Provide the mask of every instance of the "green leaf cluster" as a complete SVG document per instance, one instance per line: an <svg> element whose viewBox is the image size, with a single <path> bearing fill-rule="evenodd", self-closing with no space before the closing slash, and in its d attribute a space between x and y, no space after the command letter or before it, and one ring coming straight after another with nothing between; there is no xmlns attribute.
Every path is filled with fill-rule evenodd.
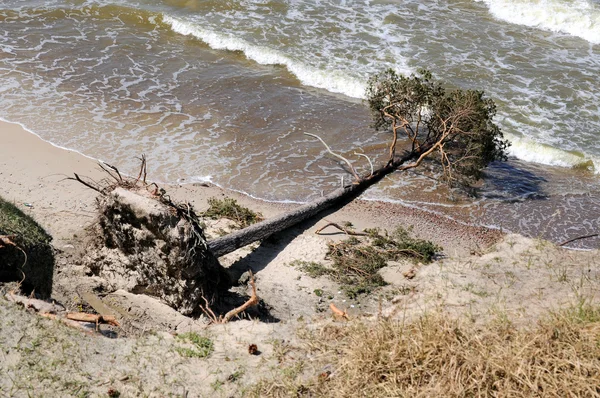
<svg viewBox="0 0 600 398"><path fill-rule="evenodd" d="M435 147L428 159L438 164L443 172L443 179L452 186L456 185L468 187L480 179L484 168L492 161L506 160L509 143L504 138L500 129L493 121L496 111L496 107L492 99L486 97L482 90L448 89L427 70L422 70L407 77L389 69L374 76L369 80L366 94L376 129L396 128L400 137L406 136L408 149L416 158L429 149Z"/></svg>

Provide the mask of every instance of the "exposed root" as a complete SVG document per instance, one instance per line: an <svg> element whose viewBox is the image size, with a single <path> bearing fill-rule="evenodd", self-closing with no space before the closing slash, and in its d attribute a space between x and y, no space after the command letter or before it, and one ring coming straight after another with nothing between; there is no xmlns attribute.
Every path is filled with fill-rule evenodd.
<svg viewBox="0 0 600 398"><path fill-rule="evenodd" d="M13 247L20 251L24 256L24 261L21 267L21 268L25 266L27 264L28 258L26 253L20 246L13 242L13 239L15 239L15 235L0 235L0 250L4 247L9 246Z"/></svg>
<svg viewBox="0 0 600 398"><path fill-rule="evenodd" d="M205 304L203 307L201 304L200 308L205 315L211 320L211 323L222 324L229 322L232 318L236 316L242 312L253 306L258 305L259 301L256 291L256 287L254 277L251 271L249 271L250 275L250 284L252 288L252 292L251 296L245 303L238 307L227 312L224 316L217 317L210 307L208 301L203 297Z"/></svg>
<svg viewBox="0 0 600 398"><path fill-rule="evenodd" d="M259 299L256 292L256 287L254 277L251 271L250 273L250 283L252 287L252 294L249 300L248 300L242 305L228 312L224 317L221 323L227 323L230 319L249 308L258 304L259 303Z"/></svg>

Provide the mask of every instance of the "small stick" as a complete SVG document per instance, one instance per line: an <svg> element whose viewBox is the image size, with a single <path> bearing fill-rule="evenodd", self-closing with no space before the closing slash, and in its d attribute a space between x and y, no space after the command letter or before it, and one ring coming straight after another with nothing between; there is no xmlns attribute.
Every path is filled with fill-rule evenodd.
<svg viewBox="0 0 600 398"><path fill-rule="evenodd" d="M565 241L559 244L558 246L563 246L567 244L578 240L595 237L599 236L600 234L596 233L588 235L582 236L581 236L571 239Z"/></svg>
<svg viewBox="0 0 600 398"><path fill-rule="evenodd" d="M344 311L338 308L332 303L330 303L330 308L335 318L342 318L348 320L350 320L349 315L348 317L347 311Z"/></svg>
<svg viewBox="0 0 600 398"><path fill-rule="evenodd" d="M355 236L368 236L368 234L363 232L356 232L348 229L339 225L339 224L332 222L328 222L326 225L320 228L315 231L315 234L319 235L324 229L330 226L332 226L345 233L348 235Z"/></svg>

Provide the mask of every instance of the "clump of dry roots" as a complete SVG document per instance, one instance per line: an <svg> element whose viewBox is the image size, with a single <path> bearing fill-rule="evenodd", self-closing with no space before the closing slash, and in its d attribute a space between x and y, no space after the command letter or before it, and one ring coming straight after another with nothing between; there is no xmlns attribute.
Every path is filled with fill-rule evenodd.
<svg viewBox="0 0 600 398"><path fill-rule="evenodd" d="M198 215L189 203L178 203L172 200L163 188L146 182L146 158L142 155L140 169L137 178L123 176L116 167L104 163L99 166L108 174L107 178L99 182L83 178L76 174L73 179L98 192L97 206L99 211L98 222L92 227L84 262L92 273L103 278L112 289L123 289L130 292L147 294L158 298L185 315L197 314L206 297L212 301L229 283L222 268L209 249Z"/></svg>

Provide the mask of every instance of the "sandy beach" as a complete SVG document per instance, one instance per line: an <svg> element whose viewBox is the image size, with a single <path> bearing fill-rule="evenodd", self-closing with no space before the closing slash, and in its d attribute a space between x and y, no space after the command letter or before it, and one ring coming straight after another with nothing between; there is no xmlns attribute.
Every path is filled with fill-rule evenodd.
<svg viewBox="0 0 600 398"><path fill-rule="evenodd" d="M298 330L327 326L332 320L328 307L330 303L347 310L352 319L411 319L433 311L483 322L501 315L509 318L517 325L527 325L549 311L572 305L581 299L596 302L600 277L597 251L567 251L546 242L466 225L422 211L379 202L356 200L340 209L327 212L279 234L276 238L238 250L219 259L222 265L233 270L253 270L259 294L273 321L245 320L207 327L206 319L187 318L149 296L137 295L121 290L103 293L103 299L123 309L121 321L128 326L127 338L107 339L57 327L55 321L41 320L0 299L0 314L14 326L0 329L0 340L15 345L13 336L24 335L25 340L52 336L53 341L77 341L77 348L59 352L47 347L45 357L37 361L62 361L64 354L81 362L79 366L93 373L89 390L98 393L109 385L129 396L144 394L157 395L189 391L188 396L238 396L250 384L279 373L282 359L291 367L300 357L310 373L320 371L311 367L312 359L298 347ZM53 146L15 124L0 122L0 195L31 215L52 235L57 259L52 296L69 308L80 308L80 291L96 291L105 285L81 266L82 240L86 227L96 221L96 192L68 178L75 173L98 181L106 177L96 161L77 153ZM428 265L405 262L391 263L379 272L389 284L372 296L351 300L344 296L337 285L326 277L312 278L290 265L294 260L326 262L327 242L346 238L342 232L332 230L318 236L314 231L330 221L340 223L350 220L356 229L373 228L392 230L397 226L411 227L416 236L433 241L444 249L436 261ZM175 200L190 202L200 211L206 209L208 198L228 196L269 218L294 206L259 201L237 193L200 183L163 186ZM209 359L183 359L177 353L179 341L173 334L191 331L209 332L215 350ZM83 374L60 365L52 371L56 380L83 380ZM31 370L32 374L10 370L17 381L40 377L49 364ZM71 391L58 381L42 387L36 383L26 385L49 393ZM249 343L258 344L261 357L247 355ZM113 357L88 354L97 348ZM7 366L20 363L15 353ZM152 174L152 159L149 159L149 179ZM244 295L246 287L235 288ZM140 360L149 366L138 367Z"/></svg>

